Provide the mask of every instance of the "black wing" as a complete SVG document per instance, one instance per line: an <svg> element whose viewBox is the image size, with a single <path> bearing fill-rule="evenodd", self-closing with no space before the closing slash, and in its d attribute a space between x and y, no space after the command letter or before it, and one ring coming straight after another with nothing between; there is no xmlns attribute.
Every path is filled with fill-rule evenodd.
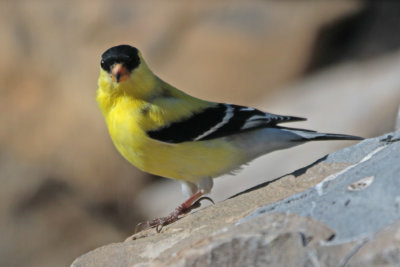
<svg viewBox="0 0 400 267"><path fill-rule="evenodd" d="M188 118L181 121L171 123L164 127L147 132L148 136L159 141L170 143L179 143L189 141L199 141L212 139L231 135L246 131L267 127L273 127L280 123L286 122L307 120L304 118L289 116L284 116L268 113L252 108L237 105L223 104L218 104L217 106L208 108L201 111Z"/></svg>

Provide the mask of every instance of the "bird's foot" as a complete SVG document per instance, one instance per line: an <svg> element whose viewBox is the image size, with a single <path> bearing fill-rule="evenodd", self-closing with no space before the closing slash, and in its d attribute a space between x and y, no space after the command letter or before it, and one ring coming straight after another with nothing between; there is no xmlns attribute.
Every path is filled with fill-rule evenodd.
<svg viewBox="0 0 400 267"><path fill-rule="evenodd" d="M155 226L157 233L161 232L162 228L166 225L170 224L178 220L180 216L184 215L188 213L194 209L201 207L201 201L208 200L214 204L214 202L211 198L203 196L202 198L203 193L199 191L196 193L180 205L172 212L168 216L154 219L146 222L142 222L137 225L135 229L136 234L139 230L143 230L149 228L154 228ZM142 229L142 226L146 226L146 228Z"/></svg>

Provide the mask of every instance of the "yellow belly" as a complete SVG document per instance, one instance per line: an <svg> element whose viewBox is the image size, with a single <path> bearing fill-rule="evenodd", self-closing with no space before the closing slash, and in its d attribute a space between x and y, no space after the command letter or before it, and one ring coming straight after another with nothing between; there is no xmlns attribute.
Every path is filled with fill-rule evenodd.
<svg viewBox="0 0 400 267"><path fill-rule="evenodd" d="M215 177L221 175L234 169L243 161L238 154L234 147L223 139L217 139L205 141L193 142L186 142L175 144L165 143L149 138L137 123L133 116L134 114L126 112L126 109L114 109L109 115L107 119L107 123L111 137L116 147L123 156L132 164L138 168L146 172L164 177L194 182L205 177Z"/></svg>

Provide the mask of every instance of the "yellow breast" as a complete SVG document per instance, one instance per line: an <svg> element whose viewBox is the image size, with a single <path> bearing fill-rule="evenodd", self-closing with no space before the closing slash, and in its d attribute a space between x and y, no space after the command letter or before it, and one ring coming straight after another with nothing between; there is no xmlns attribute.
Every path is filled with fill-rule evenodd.
<svg viewBox="0 0 400 267"><path fill-rule="evenodd" d="M196 142L185 142L177 144L166 143L155 140L148 137L144 129L160 123L162 119L155 120L150 118L149 115L143 112L145 103L137 102L127 99L120 98L105 116L111 138L119 152L132 164L142 170L153 174L169 178L184 180L194 182L203 177L215 177L230 171L238 165L243 159L238 158L239 156L235 148L223 139L219 139Z"/></svg>

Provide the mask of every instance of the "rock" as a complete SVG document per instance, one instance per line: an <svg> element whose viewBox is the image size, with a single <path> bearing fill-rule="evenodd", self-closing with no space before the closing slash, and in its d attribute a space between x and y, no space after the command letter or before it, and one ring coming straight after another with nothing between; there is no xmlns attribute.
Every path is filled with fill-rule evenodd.
<svg viewBox="0 0 400 267"><path fill-rule="evenodd" d="M379 266L399 266L400 260L400 222L399 221L387 227L381 231L376 234L373 239L368 242L363 242L359 249L349 261L347 266L368 266L372 265Z"/></svg>
<svg viewBox="0 0 400 267"><path fill-rule="evenodd" d="M211 206L192 213L172 224L164 227L159 234L153 229L145 230L129 238L125 242L108 245L87 253L74 261L71 266L76 267L103 266L293 266L380 266L398 266L400 262L400 201L398 172L400 174L400 142L399 131L375 138L367 139L353 146L328 155L311 165L287 175L265 183Z"/></svg>
<svg viewBox="0 0 400 267"><path fill-rule="evenodd" d="M266 213L273 212L289 212L312 218L324 223L336 231L336 235L332 242L341 243L350 240L357 240L374 234L384 227L400 219L400 195L398 189L400 185L400 181L397 176L400 171L399 157L400 153L400 142L392 141L393 135L386 135L379 138L367 140L353 147L328 155L324 162L349 162L356 159L357 163L350 165L341 171L328 176L314 187L284 200L262 208L249 215L246 219Z"/></svg>

